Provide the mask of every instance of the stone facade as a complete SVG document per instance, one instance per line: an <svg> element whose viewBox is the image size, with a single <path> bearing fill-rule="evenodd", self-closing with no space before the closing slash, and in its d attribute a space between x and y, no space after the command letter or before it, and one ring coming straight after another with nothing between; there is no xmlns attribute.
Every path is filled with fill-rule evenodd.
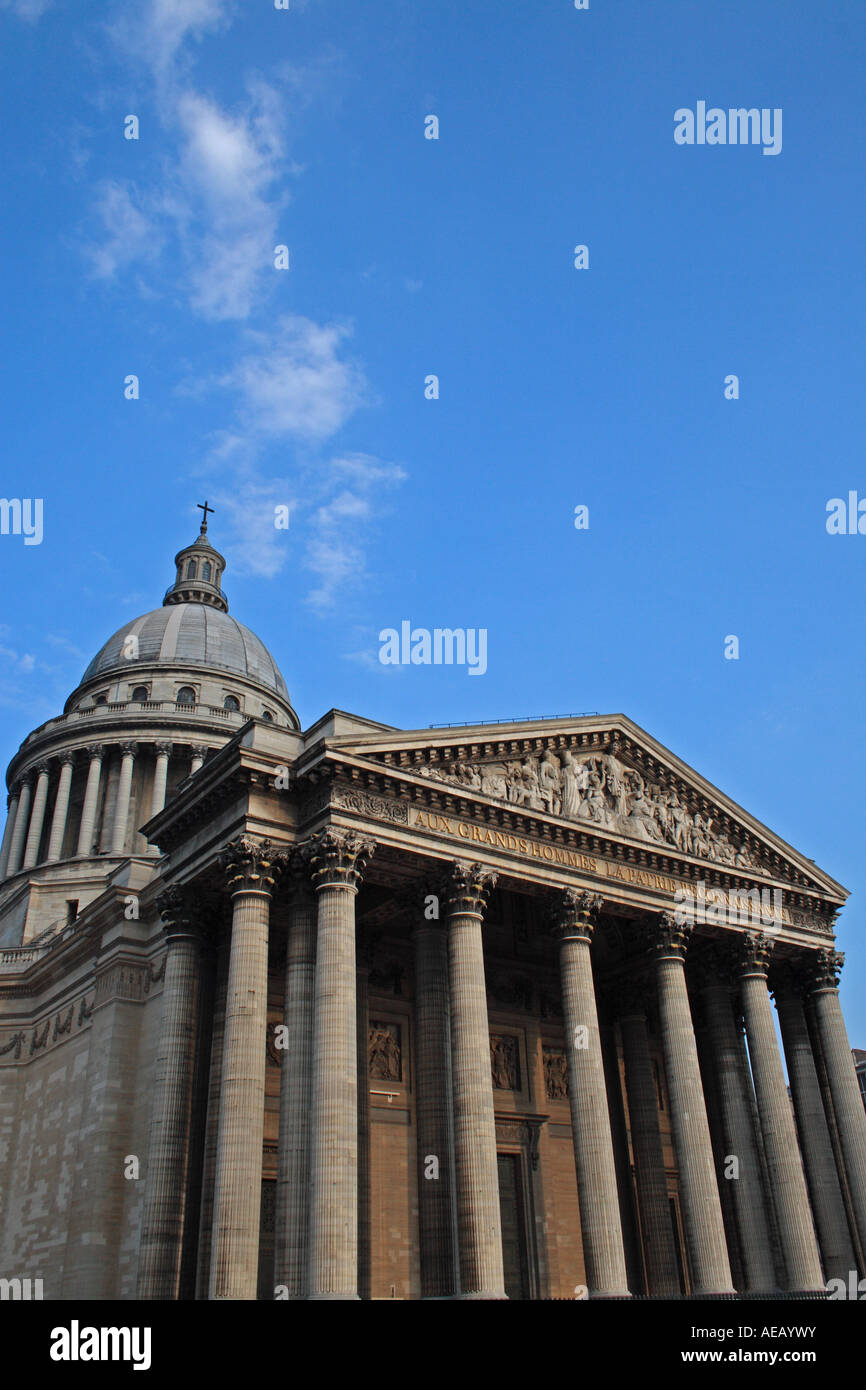
<svg viewBox="0 0 866 1390"><path fill-rule="evenodd" d="M621 715L406 733L334 711L302 732L274 663L208 666L208 652L161 648L124 657L125 630L98 657L61 718L33 733L9 766L10 812L0 860L0 1245L0 1276L42 1278L46 1298L627 1298L633 1294L820 1293L827 1278L864 1266L866 1122L839 1009L833 924L846 890ZM203 536L180 554L166 611L202 606L225 618L221 559ZM789 1103L772 1018L776 997L794 1107ZM199 698L229 685L244 698L242 711ZM132 700L152 681L172 699ZM176 702L174 686L193 685L196 704ZM93 705L104 685L119 699Z"/></svg>

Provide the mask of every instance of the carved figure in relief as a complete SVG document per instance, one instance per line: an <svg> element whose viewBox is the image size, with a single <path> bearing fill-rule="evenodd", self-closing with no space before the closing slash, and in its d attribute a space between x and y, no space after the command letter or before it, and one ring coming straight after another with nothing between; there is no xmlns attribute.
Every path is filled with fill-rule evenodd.
<svg viewBox="0 0 866 1390"><path fill-rule="evenodd" d="M560 814L561 798L560 786L561 780L559 761L549 749L542 757L539 768L540 795L544 800L550 813L556 815Z"/></svg>
<svg viewBox="0 0 866 1390"><path fill-rule="evenodd" d="M372 1077L377 1079L399 1081L401 1076L401 1050L391 1028L386 1024L373 1024L370 1029L369 1038L369 1070Z"/></svg>

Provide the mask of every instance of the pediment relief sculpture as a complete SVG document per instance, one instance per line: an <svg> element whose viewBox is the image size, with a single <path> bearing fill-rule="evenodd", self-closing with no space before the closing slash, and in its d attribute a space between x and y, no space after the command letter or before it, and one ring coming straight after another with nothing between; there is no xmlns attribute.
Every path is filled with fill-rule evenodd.
<svg viewBox="0 0 866 1390"><path fill-rule="evenodd" d="M763 874L769 873L745 842L734 843L717 819L687 806L676 789L658 784L609 753L580 754L569 749L547 750L539 756L529 755L523 759L480 763L427 764L413 769L423 776L501 800L516 808L541 812L583 825L588 829L606 830L660 849L667 847L732 868Z"/></svg>

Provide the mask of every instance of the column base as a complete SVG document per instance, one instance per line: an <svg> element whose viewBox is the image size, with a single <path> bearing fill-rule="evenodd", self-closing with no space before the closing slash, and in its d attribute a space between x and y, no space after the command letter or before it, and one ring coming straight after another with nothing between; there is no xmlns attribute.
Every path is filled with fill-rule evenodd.
<svg viewBox="0 0 866 1390"><path fill-rule="evenodd" d="M360 1296L356 1293L342 1293L321 1292L308 1295L306 1301L361 1301Z"/></svg>
<svg viewBox="0 0 866 1390"><path fill-rule="evenodd" d="M508 1301L508 1295L503 1291L478 1291L474 1292L462 1293L451 1296L455 1301Z"/></svg>

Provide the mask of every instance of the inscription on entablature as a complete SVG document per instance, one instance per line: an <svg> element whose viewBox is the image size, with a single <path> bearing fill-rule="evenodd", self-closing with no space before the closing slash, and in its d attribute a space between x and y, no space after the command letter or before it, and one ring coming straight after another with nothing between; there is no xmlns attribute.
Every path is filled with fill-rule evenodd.
<svg viewBox="0 0 866 1390"><path fill-rule="evenodd" d="M673 786L667 786L626 765L611 753L578 753L566 747L516 759L477 763L455 762L440 764L432 761L412 769L423 777L497 799L524 811L536 811L576 823L593 832L611 831L660 850L668 846L678 851L722 865L764 875L768 872L744 837L734 844L718 817L690 808Z"/></svg>

